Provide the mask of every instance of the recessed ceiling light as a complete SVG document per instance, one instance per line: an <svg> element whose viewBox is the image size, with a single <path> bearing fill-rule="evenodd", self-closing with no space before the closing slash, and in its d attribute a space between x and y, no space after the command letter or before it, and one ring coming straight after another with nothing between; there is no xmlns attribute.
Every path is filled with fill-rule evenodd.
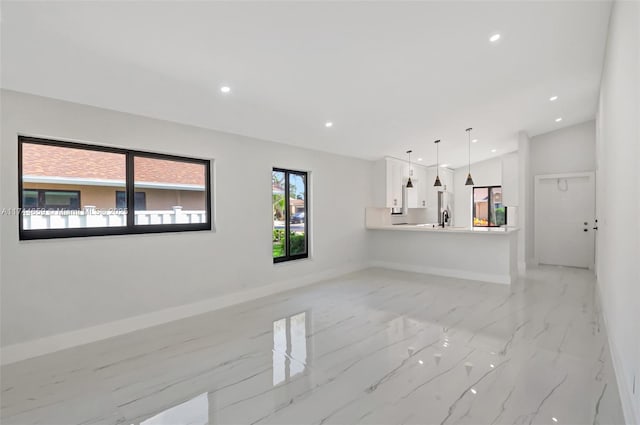
<svg viewBox="0 0 640 425"><path fill-rule="evenodd" d="M325 127L330 128L333 126L333 122L328 121L328 122L325 123Z"/></svg>
<svg viewBox="0 0 640 425"><path fill-rule="evenodd" d="M472 143L477 143L478 141L478 139L472 139Z"/></svg>
<svg viewBox="0 0 640 425"><path fill-rule="evenodd" d="M553 102L554 101L558 99L558 96L556 95L552 96L548 99Z"/></svg>
<svg viewBox="0 0 640 425"><path fill-rule="evenodd" d="M497 33L495 34L494 34L489 38L490 42L494 42L498 41L501 37L501 35Z"/></svg>
<svg viewBox="0 0 640 425"><path fill-rule="evenodd" d="M441 164L441 167L444 168L448 167L450 165L448 164L444 163L446 164Z"/></svg>
<svg viewBox="0 0 640 425"><path fill-rule="evenodd" d="M563 119L560 117L559 117L555 119L555 122L561 122Z"/></svg>
<svg viewBox="0 0 640 425"><path fill-rule="evenodd" d="M497 152L497 149L492 149L491 152L493 153Z"/></svg>
<svg viewBox="0 0 640 425"><path fill-rule="evenodd" d="M495 365L494 364L490 364L491 369L492 368L495 368Z"/></svg>
<svg viewBox="0 0 640 425"><path fill-rule="evenodd" d="M423 161L423 158L418 158L417 161Z"/></svg>
<svg viewBox="0 0 640 425"><path fill-rule="evenodd" d="M421 366L422 365L424 364L423 360L419 360L418 362Z"/></svg>
<svg viewBox="0 0 640 425"><path fill-rule="evenodd" d="M220 87L220 89L221 92L226 94L231 92L231 88L228 86L224 86Z"/></svg>
<svg viewBox="0 0 640 425"><path fill-rule="evenodd" d="M552 417L552 420L557 423L558 421L559 420L555 417Z"/></svg>
<svg viewBox="0 0 640 425"><path fill-rule="evenodd" d="M477 391L473 388L470 389L470 390L473 394L477 394Z"/></svg>

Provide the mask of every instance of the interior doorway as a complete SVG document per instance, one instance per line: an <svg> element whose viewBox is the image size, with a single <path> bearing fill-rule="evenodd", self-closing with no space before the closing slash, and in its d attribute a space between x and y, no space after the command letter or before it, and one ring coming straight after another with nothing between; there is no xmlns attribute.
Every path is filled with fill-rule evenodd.
<svg viewBox="0 0 640 425"><path fill-rule="evenodd" d="M595 262L595 232L597 227L595 219L595 177L593 172L546 175L535 176L535 251L537 262L541 264L558 265L593 269Z"/></svg>

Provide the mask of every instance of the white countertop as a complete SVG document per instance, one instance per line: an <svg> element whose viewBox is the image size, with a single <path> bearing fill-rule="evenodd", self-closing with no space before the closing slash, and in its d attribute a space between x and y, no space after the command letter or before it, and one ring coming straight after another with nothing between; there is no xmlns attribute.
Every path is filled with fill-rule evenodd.
<svg viewBox="0 0 640 425"><path fill-rule="evenodd" d="M515 227L483 228L455 227L434 227L430 224L400 224L396 225L383 225L367 226L367 229L378 230L408 231L417 232L442 233L470 234L497 235L505 235L517 232L519 229Z"/></svg>

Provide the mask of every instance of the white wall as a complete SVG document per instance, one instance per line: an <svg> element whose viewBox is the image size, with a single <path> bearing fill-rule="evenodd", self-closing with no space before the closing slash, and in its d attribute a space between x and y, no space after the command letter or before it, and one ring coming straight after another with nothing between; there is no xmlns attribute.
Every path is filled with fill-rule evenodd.
<svg viewBox="0 0 640 425"><path fill-rule="evenodd" d="M543 174L570 173L595 170L595 121L591 120L586 122L536 136L531 138L530 156L532 176Z"/></svg>
<svg viewBox="0 0 640 425"><path fill-rule="evenodd" d="M529 144L530 170L528 174L528 188L531 192L526 194L529 198L525 228L525 239L526 259L529 263L535 255L535 224L534 213L535 209L534 180L536 175L581 172L593 172L595 168L595 121L592 120L572 126L562 128L555 131L532 137Z"/></svg>
<svg viewBox="0 0 640 425"><path fill-rule="evenodd" d="M468 172L468 167L462 167L454 170L454 201L453 222L454 226L462 227L471 226L472 205L471 201L472 191L471 186L464 186ZM502 185L502 161L500 157L496 157L491 159L471 164L471 173L475 186Z"/></svg>
<svg viewBox="0 0 640 425"><path fill-rule="evenodd" d="M325 276L330 272L342 273L365 265L367 236L364 224L364 208L371 203L370 185L372 166L370 162L173 123L9 91L2 91L1 207L18 207L17 156L17 133L205 158L215 159L214 203L216 231L81 238L58 240L18 241L18 216L1 216L1 315L2 347L23 342L263 286L291 282L301 282L303 277L314 275ZM271 256L271 170L274 166L310 171L311 259L274 265Z"/></svg>
<svg viewBox="0 0 640 425"><path fill-rule="evenodd" d="M599 226L597 241L597 260L598 282L618 384L627 424L640 424L640 223L640 128L640 3L619 1L614 4L611 17L597 120L597 207ZM633 392L635 378L635 395Z"/></svg>

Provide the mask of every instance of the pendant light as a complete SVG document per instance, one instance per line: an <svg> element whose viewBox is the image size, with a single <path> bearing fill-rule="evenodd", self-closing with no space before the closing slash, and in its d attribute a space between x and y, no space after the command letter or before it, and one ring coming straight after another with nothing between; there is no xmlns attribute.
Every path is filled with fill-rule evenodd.
<svg viewBox="0 0 640 425"><path fill-rule="evenodd" d="M437 159L436 168L437 174L434 184L435 187L443 186L439 178L439 146L440 140L437 140L433 142L436 144L437 152Z"/></svg>
<svg viewBox="0 0 640 425"><path fill-rule="evenodd" d="M470 159L471 139L471 132L472 128L467 128L466 131L468 134L468 153L469 157L468 168L468 175L466 180L465 185L469 186L473 186L474 182L470 173Z"/></svg>
<svg viewBox="0 0 640 425"><path fill-rule="evenodd" d="M413 184L411 180L412 173L411 164L411 156L412 150L409 150L405 152L409 155L409 177L406 186L408 188L413 188Z"/></svg>

